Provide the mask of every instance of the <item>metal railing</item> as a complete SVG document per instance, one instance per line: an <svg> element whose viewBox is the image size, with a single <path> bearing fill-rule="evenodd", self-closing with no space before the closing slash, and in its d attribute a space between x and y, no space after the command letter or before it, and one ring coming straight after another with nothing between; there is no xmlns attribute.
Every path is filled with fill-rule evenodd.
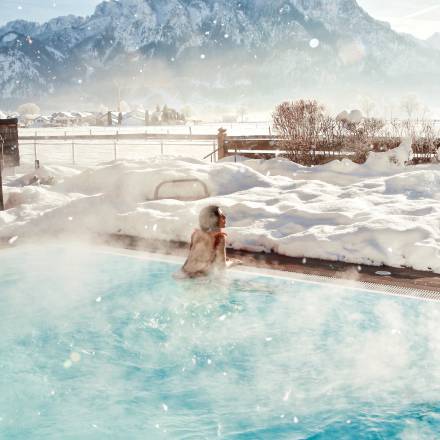
<svg viewBox="0 0 440 440"><path fill-rule="evenodd" d="M199 185L203 188L204 196L202 197L196 197L189 195L181 196L177 195L171 198L183 201L190 201L197 200L201 198L209 198L209 191L206 183L200 180L201 179L192 178L190 179L180 179L164 181L157 185L154 192L154 200L159 200L159 193L162 188L167 185L178 185L192 182L193 186ZM164 197L166 198L170 198L172 197Z"/></svg>
<svg viewBox="0 0 440 440"><path fill-rule="evenodd" d="M212 138L188 140L172 137L160 137L152 139L135 139L131 141L113 138L111 141L99 139L88 140L76 139L39 139L35 138L31 140L19 139L20 153L23 162L39 164L54 164L91 165L120 159L133 160L146 160L152 157L162 155L183 156L205 160L209 157L213 162L217 148L216 136Z"/></svg>

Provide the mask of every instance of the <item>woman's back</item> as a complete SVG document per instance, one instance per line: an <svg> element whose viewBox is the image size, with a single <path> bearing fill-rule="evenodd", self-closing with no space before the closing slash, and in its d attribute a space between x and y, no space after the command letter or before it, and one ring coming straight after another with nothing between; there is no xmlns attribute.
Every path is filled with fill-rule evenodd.
<svg viewBox="0 0 440 440"><path fill-rule="evenodd" d="M182 269L187 275L192 276L206 275L214 266L223 266L224 268L226 258L225 253L225 241L224 234L220 232L207 232L199 230L195 230L191 238L191 243L189 255Z"/></svg>

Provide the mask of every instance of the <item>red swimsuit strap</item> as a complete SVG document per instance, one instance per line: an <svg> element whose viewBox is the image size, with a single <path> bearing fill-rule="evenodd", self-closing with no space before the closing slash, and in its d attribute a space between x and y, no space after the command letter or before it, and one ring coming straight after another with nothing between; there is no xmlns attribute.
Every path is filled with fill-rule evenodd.
<svg viewBox="0 0 440 440"><path fill-rule="evenodd" d="M220 243L220 242L222 239L227 237L227 234L224 232L219 232L214 235L214 249L216 249Z"/></svg>

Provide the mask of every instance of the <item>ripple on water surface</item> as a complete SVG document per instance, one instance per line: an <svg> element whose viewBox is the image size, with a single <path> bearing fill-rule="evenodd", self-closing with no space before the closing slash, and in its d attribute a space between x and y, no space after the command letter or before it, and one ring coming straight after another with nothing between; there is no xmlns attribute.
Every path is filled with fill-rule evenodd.
<svg viewBox="0 0 440 440"><path fill-rule="evenodd" d="M171 276L177 265L77 249L50 248L43 253L33 249L8 251L0 254L0 429L0 438L15 439L63 438L82 439L125 438L191 439L196 438L262 439L328 439L437 438L440 431L440 373L439 304L262 276L229 273L222 279L175 281Z"/></svg>

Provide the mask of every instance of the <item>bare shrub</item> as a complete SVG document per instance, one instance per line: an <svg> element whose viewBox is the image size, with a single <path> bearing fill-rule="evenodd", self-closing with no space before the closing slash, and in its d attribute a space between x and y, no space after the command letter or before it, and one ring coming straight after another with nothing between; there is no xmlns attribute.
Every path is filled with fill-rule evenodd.
<svg viewBox="0 0 440 440"><path fill-rule="evenodd" d="M412 149L414 154L413 163L429 163L438 161L438 151L440 147L440 135L439 130L436 129L432 121L421 121L417 130L414 130L414 133L412 137Z"/></svg>
<svg viewBox="0 0 440 440"><path fill-rule="evenodd" d="M325 155L333 156L342 154L349 151L355 153L350 157L356 162L361 163L365 161L371 146L371 137L375 136L384 125L381 121L371 118L351 118L347 113L346 117L342 113L336 118L324 115L324 107L314 100L300 100L295 102L284 102L277 107L273 115L273 126L278 132L282 140L282 147L286 151L286 155L289 159L306 165L310 165L325 162ZM318 150L320 158L317 157Z"/></svg>
<svg viewBox="0 0 440 440"><path fill-rule="evenodd" d="M340 158L345 156L357 163L364 163L370 151L381 152L392 150L398 147L404 138L412 139L414 157L411 163L419 163L431 161L436 161L440 150L440 134L432 121L416 121L410 118L402 121L396 119L386 123L381 119L360 117L353 118L346 112L342 112L336 117L329 116L324 114L324 107L314 100L301 100L294 102L285 102L276 107L273 116L273 126L280 136L281 140L281 148L286 151L286 157L293 161L306 165L325 163L335 157ZM407 104L408 110L412 109L410 100Z"/></svg>
<svg viewBox="0 0 440 440"><path fill-rule="evenodd" d="M282 146L285 151L288 158L293 161L302 163L306 165L310 165L314 163L315 153L316 149L320 143L320 135L321 127L324 116L324 107L314 100L300 100L295 102L284 102L278 106L273 114L273 126L278 132L282 140Z"/></svg>

